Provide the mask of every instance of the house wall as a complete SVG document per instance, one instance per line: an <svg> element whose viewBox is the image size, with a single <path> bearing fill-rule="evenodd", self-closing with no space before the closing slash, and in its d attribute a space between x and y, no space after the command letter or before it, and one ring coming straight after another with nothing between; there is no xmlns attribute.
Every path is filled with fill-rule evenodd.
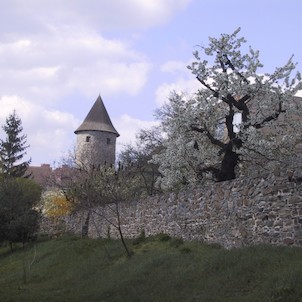
<svg viewBox="0 0 302 302"><path fill-rule="evenodd" d="M231 248L254 244L267 243L279 245L293 245L302 246L302 185L298 178L290 172L282 176L273 174L251 178L240 178L233 181L228 181L190 189L177 193L171 193L122 204L120 210L122 221L122 227L124 235L129 238L137 237L143 230L147 236L162 233L187 240L197 240L202 242L219 244L227 248ZM116 231L101 215L115 223L117 217L107 208L96 209L90 218L89 237L119 237ZM82 213L67 219L63 222L65 230L77 233L81 233L81 228L86 218L87 213Z"/></svg>

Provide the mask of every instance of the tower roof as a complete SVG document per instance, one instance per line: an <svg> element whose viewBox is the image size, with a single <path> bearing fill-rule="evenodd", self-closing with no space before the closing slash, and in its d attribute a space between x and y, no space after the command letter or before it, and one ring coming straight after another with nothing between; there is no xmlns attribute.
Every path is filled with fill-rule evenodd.
<svg viewBox="0 0 302 302"><path fill-rule="evenodd" d="M86 117L82 124L75 130L75 134L77 134L81 132L82 131L97 131L108 132L116 134L118 138L119 134L114 127L111 121L107 111L102 100L101 96L99 95L97 99Z"/></svg>

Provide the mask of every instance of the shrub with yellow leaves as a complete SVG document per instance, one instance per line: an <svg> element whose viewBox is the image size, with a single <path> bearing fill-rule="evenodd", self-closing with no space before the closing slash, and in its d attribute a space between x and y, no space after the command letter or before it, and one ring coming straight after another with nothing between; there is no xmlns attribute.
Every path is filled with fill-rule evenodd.
<svg viewBox="0 0 302 302"><path fill-rule="evenodd" d="M48 191L43 194L42 201L43 205L42 206L42 211L45 216L49 218L59 218L67 215L70 214L71 210L72 210L72 206L71 202L67 200L63 192L59 191Z"/></svg>

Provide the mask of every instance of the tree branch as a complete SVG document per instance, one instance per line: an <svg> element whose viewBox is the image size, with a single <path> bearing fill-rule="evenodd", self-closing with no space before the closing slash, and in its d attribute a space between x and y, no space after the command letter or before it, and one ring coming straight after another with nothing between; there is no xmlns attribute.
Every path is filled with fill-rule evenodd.
<svg viewBox="0 0 302 302"><path fill-rule="evenodd" d="M219 61L222 69L225 74L227 71L227 70L223 61L221 58L220 51L216 52L219 54Z"/></svg>
<svg viewBox="0 0 302 302"><path fill-rule="evenodd" d="M210 85L208 85L205 81L201 80L198 76L196 77L197 79L200 83L211 91L213 92L214 97L218 97L219 95L218 91L214 90Z"/></svg>
<svg viewBox="0 0 302 302"><path fill-rule="evenodd" d="M223 55L226 60L226 64L242 79L246 84L249 84L249 81L236 69L226 54Z"/></svg>
<svg viewBox="0 0 302 302"><path fill-rule="evenodd" d="M267 123L273 120L277 120L281 113L285 113L287 111L283 109L282 108L282 103L280 100L279 105L277 111L264 119L261 122L257 123L251 124L251 126L257 129L263 128Z"/></svg>
<svg viewBox="0 0 302 302"><path fill-rule="evenodd" d="M236 112L234 112L232 104L229 104L229 112L225 117L226 128L228 133L228 136L232 141L235 137L235 135L233 127L234 113Z"/></svg>
<svg viewBox="0 0 302 302"><path fill-rule="evenodd" d="M212 144L213 144L222 148L226 147L225 146L225 144L219 140L214 137L208 130L206 127L202 128L201 128L196 125L193 124L189 127L191 127L191 130L201 133L205 133L207 137L208 137Z"/></svg>
<svg viewBox="0 0 302 302"><path fill-rule="evenodd" d="M242 122L247 122L249 118L249 109L247 105L246 106L246 102L250 99L250 95L248 94L240 98L237 102L237 109L242 111Z"/></svg>

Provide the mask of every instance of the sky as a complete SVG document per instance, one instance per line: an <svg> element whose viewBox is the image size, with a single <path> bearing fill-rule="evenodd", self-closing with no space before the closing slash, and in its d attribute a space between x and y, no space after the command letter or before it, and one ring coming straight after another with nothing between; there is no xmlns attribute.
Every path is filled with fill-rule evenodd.
<svg viewBox="0 0 302 302"><path fill-rule="evenodd" d="M173 90L193 93L200 87L198 82L186 67L194 60L193 51L198 50L198 45L207 46L208 37L218 37L223 33L231 33L241 26L240 36L244 36L253 49L259 50L264 72L273 72L275 68L285 63L294 53L294 61L298 63L297 70L302 71L302 41L301 37L302 19L302 0L297 0L134 0L0 0L0 124L4 126L6 118L15 110L21 121L29 146L25 159L31 157L33 166L47 163L53 166L59 164L75 146L76 138L74 131L81 123L100 94L112 121L120 136L117 140L117 153L126 145L135 141L135 134L141 129L149 128L157 123L154 114L155 110L164 104ZM0 138L5 139L5 133L0 129Z"/></svg>

